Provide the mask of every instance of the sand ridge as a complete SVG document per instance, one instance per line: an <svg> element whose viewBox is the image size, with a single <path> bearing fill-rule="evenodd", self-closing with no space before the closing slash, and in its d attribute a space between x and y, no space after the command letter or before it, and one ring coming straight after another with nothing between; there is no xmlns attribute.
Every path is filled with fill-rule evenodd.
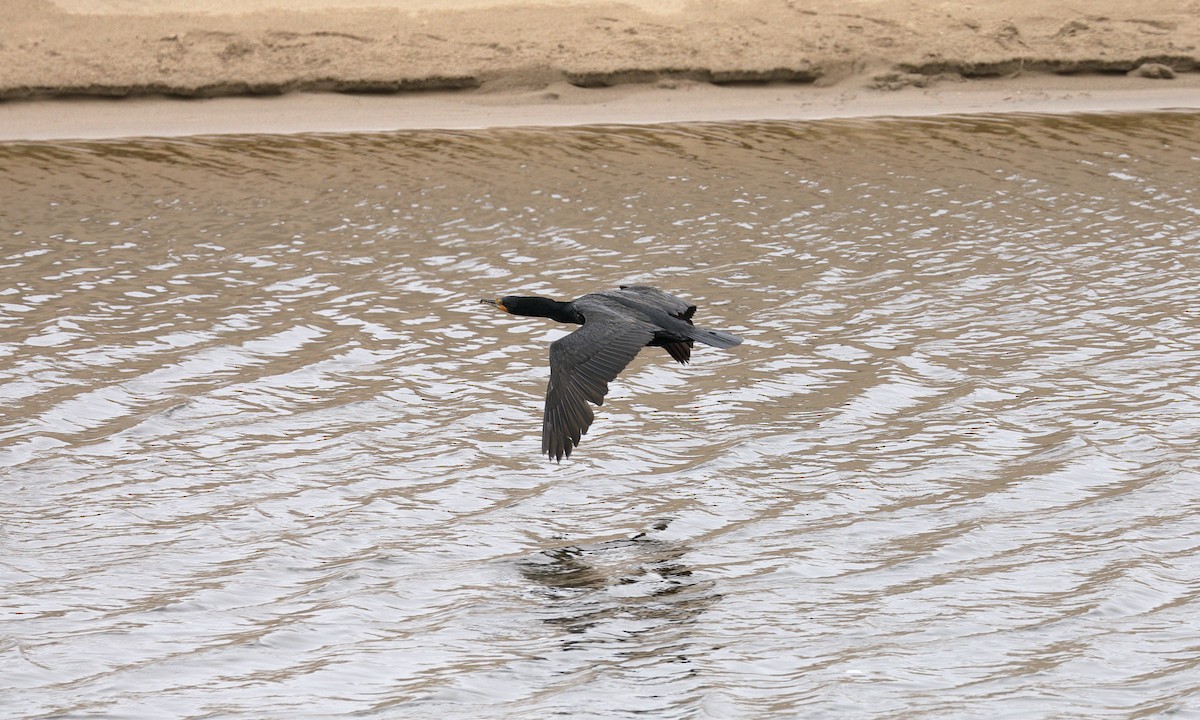
<svg viewBox="0 0 1200 720"><path fill-rule="evenodd" d="M884 90L929 85L947 79L1013 76L1034 73L1081 74L1139 73L1155 80L1200 70L1200 0L1090 0L1076 8L1034 0L974 4L917 2L913 0L763 0L759 2L682 1L675 12L662 12L653 2L450 2L446 0L357 2L308 0L298 11L277 0L248 0L237 13L224 1L209 10L155 12L133 0L8 0L8 31L0 46L0 98L163 95L197 97L313 91L382 93L454 89L480 92L540 89L562 82L584 88L640 83L704 82L722 84L777 82L826 86L848 83Z"/></svg>

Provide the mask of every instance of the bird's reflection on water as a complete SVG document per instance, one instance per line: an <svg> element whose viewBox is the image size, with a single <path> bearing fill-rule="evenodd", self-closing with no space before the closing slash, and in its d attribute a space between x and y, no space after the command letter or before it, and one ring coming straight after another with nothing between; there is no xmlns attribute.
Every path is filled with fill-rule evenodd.
<svg viewBox="0 0 1200 720"><path fill-rule="evenodd" d="M660 623L671 623L679 631L719 598L711 581L697 579L684 559L692 549L685 543L655 538L655 532L666 529L670 520L661 520L651 531L628 538L581 545L570 545L544 550L517 564L520 574L536 586L536 592L544 601L545 622L576 635L599 629L607 622L620 619L637 623L628 633L630 637L657 628ZM582 641L576 638L564 641L567 646Z"/></svg>

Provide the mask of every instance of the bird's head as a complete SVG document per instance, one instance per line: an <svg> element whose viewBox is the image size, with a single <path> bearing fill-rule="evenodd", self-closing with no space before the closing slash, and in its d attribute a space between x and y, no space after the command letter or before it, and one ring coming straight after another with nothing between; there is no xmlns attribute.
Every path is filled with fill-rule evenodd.
<svg viewBox="0 0 1200 720"><path fill-rule="evenodd" d="M518 299L513 296L508 296L503 298L489 299L490 298L481 299L479 304L487 304L492 305L505 312L512 312L509 305L506 304L506 301Z"/></svg>
<svg viewBox="0 0 1200 720"><path fill-rule="evenodd" d="M560 303L546 298L531 296L521 296L511 295L496 299L484 299L479 302L483 304L493 305L503 311L515 315L550 317L551 313Z"/></svg>
<svg viewBox="0 0 1200 720"><path fill-rule="evenodd" d="M582 323L570 309L570 303L557 301L547 298L535 296L521 296L511 295L496 299L483 299L479 303L492 305L510 314L524 316L549 318L566 323Z"/></svg>

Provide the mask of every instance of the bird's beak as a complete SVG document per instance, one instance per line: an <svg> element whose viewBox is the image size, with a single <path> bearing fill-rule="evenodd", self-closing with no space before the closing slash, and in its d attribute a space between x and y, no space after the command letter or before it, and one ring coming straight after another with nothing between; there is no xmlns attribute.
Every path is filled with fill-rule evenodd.
<svg viewBox="0 0 1200 720"><path fill-rule="evenodd" d="M508 310L499 299L481 299L480 302L482 304L490 304L495 306L503 311L508 312Z"/></svg>

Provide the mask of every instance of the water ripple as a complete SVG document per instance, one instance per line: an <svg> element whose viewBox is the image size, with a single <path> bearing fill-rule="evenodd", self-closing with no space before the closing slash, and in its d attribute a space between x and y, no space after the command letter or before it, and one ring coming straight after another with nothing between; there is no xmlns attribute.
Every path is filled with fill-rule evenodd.
<svg viewBox="0 0 1200 720"><path fill-rule="evenodd" d="M0 676L7 709L22 716L568 717L1126 717L1196 713L1197 433L1200 404L1198 116L1164 115L1028 116L133 141L0 145L0 399L0 469L6 525L0 537ZM652 282L697 301L702 321L748 338L735 352L698 348L687 368L648 350L617 381L578 453L559 467L538 455L547 343L563 333L543 322L481 312L477 299L521 290L568 296L627 281Z"/></svg>

